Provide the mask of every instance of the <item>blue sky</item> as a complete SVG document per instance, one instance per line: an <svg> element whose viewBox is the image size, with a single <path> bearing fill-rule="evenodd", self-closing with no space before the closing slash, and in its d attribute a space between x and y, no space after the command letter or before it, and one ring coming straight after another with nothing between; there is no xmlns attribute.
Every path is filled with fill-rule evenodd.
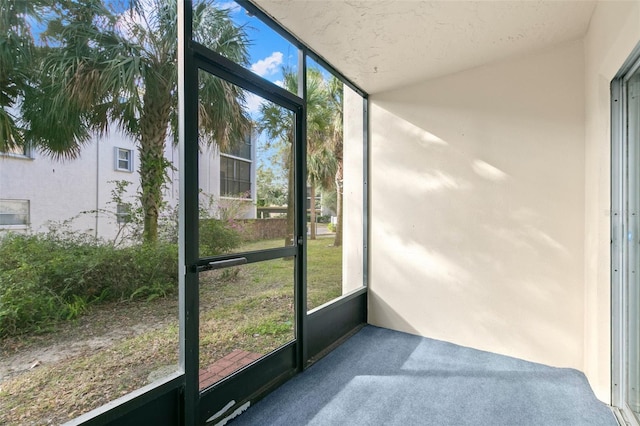
<svg viewBox="0 0 640 426"><path fill-rule="evenodd" d="M298 57L298 49L253 15L249 16L246 11L233 1L217 2L218 7L229 10L232 18L237 24L244 26L247 36L252 42L249 47L251 70L262 77L276 84L281 85L283 80L282 67L297 69ZM257 118L257 114L260 103L260 98L250 94L247 98L247 106L252 117Z"/></svg>
<svg viewBox="0 0 640 426"><path fill-rule="evenodd" d="M234 22L244 26L248 37L252 42L249 47L250 65L251 70L262 77L276 84L281 85L283 80L282 67L297 69L298 59L298 49L257 18L249 15L233 1L218 2L218 7L228 9ZM263 167L271 169L279 178L278 183L282 185L286 185L285 173L278 161L273 159L277 152L275 146L270 149L266 148L266 137L263 133L258 139L257 165ZM247 92L247 105L248 111L253 119L259 119L259 109L262 99L256 95Z"/></svg>
<svg viewBox="0 0 640 426"><path fill-rule="evenodd" d="M255 17L250 17L245 10L237 6L231 9L231 15L233 20L239 24L244 26L249 38L253 43L249 46L249 50L251 66L252 71L274 82L281 81L282 77L281 70L281 66L288 66L293 68L297 68L297 48L287 41L261 21ZM235 1L224 4L235 5Z"/></svg>
<svg viewBox="0 0 640 426"><path fill-rule="evenodd" d="M243 25L248 37L252 42L248 47L250 59L250 69L262 77L280 86L283 78L282 71L283 67L298 69L298 53L297 48L257 18L250 15L234 1L226 0L214 0L217 7L228 10L232 19L239 25ZM255 95L248 93L246 98L248 112L254 120L259 118L259 109L262 99ZM105 0L117 12L125 12L129 6L129 0ZM33 31L36 38L40 32L44 30L44 25L36 22L31 22ZM269 157L271 153L263 153L258 160L261 163ZM259 139L258 144L263 145L263 134ZM153 2L149 2L147 7L152 7Z"/></svg>

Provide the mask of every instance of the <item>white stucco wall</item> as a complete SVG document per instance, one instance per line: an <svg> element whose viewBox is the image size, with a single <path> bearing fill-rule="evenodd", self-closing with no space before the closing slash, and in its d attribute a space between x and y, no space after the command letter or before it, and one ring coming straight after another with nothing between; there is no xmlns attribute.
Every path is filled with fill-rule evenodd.
<svg viewBox="0 0 640 426"><path fill-rule="evenodd" d="M116 186L109 181L125 180L132 183L128 188L127 197L131 199L135 196L139 184L137 172L138 158L134 143L128 138L114 131L109 135L92 141L85 146L77 158L64 160L54 159L38 151L33 153L33 158L29 159L6 156L0 156L0 199L28 199L30 203L30 232L45 232L49 221L60 222L72 220L69 225L73 230L112 239L116 232L115 217L100 212L96 221L96 210L107 210L115 212L116 207L112 202L111 192ZM115 171L115 147L133 150L133 172Z"/></svg>
<svg viewBox="0 0 640 426"><path fill-rule="evenodd" d="M343 161L344 166L343 181L343 245L342 290L344 294L362 287L364 283L363 270L363 203L364 199L363 190L364 157L363 132L363 98L345 85L344 90Z"/></svg>
<svg viewBox="0 0 640 426"><path fill-rule="evenodd" d="M586 148L585 167L585 355L584 370L597 396L605 402L610 402L611 372L611 326L610 243L611 239L610 226L610 172L610 130L610 83L640 39L640 2L636 1L621 2L599 2L592 17L588 33L585 38Z"/></svg>
<svg viewBox="0 0 640 426"><path fill-rule="evenodd" d="M583 368L584 268L584 66L582 41L575 41L397 90L371 95L371 218L369 322L382 326L556 366Z"/></svg>
<svg viewBox="0 0 640 426"><path fill-rule="evenodd" d="M126 180L130 182L123 200L134 204L141 185L138 172L139 158L135 141L114 130L101 138L96 138L84 146L77 158L64 160L53 159L39 152L34 152L31 158L4 155L0 155L0 199L13 199L30 200L30 224L29 228L0 227L0 235L8 231L19 232L46 232L50 222L60 223L72 219L69 223L70 229L110 240L117 235L118 227L115 216L116 208L111 192L115 187L114 181ZM202 193L211 194L217 200L220 195L220 154L216 148L203 148L200 158L200 182ZM178 150L168 141L164 156L176 168L167 170L169 179L163 191L163 200L172 208L178 203L179 195ZM233 209L244 218L255 218L255 184L252 189L253 200L219 199L215 208L229 204L242 205L241 209ZM131 150L133 155L133 167L131 172L115 170L115 147ZM252 164L252 180L255 181L255 160ZM255 145L253 153L255 159Z"/></svg>

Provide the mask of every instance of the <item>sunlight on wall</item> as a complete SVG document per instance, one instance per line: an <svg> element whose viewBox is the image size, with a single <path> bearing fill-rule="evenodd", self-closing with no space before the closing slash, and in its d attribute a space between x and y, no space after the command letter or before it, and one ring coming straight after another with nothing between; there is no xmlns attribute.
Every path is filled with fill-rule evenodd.
<svg viewBox="0 0 640 426"><path fill-rule="evenodd" d="M472 168L479 176L484 178L488 180L497 181L501 181L506 179L507 177L506 173L495 167L481 160L474 160L472 163Z"/></svg>
<svg viewBox="0 0 640 426"><path fill-rule="evenodd" d="M584 262L584 122L581 42L571 42L543 51L392 91L372 96L371 119L371 271L369 323L556 366L583 368Z"/></svg>

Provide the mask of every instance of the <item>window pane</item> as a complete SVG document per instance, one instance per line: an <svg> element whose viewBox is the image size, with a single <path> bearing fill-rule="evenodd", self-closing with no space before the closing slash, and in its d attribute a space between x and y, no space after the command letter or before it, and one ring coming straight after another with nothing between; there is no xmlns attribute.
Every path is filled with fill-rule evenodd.
<svg viewBox="0 0 640 426"><path fill-rule="evenodd" d="M223 153L238 157L244 158L248 160L252 160L251 151L252 140L251 142L252 135L245 136L245 137L233 142Z"/></svg>
<svg viewBox="0 0 640 426"><path fill-rule="evenodd" d="M242 161L236 160L237 169L237 173L236 178L238 181L250 183L251 181L251 163L246 162Z"/></svg>
<svg viewBox="0 0 640 426"><path fill-rule="evenodd" d="M6 147L4 151L0 150L0 155L3 154L15 155L20 156L29 157L29 151L28 147L24 146L16 146L12 147Z"/></svg>
<svg viewBox="0 0 640 426"><path fill-rule="evenodd" d="M240 198L251 198L251 177L252 163L220 155L221 171L220 177L221 181L221 196L225 197Z"/></svg>
<svg viewBox="0 0 640 426"><path fill-rule="evenodd" d="M309 58L307 70L307 210L308 225L307 280L307 307L311 310L353 290L363 286L363 169L363 99L323 67Z"/></svg>
<svg viewBox="0 0 640 426"><path fill-rule="evenodd" d="M284 259L276 259L215 271L210 271L199 274L200 304L200 388L203 389L221 380L276 349L294 339L294 261Z"/></svg>
<svg viewBox="0 0 640 426"><path fill-rule="evenodd" d="M0 200L0 226L5 225L29 225L29 200L4 200Z"/></svg>
<svg viewBox="0 0 640 426"><path fill-rule="evenodd" d="M194 39L210 49L233 61L258 75L294 93L298 93L296 84L287 84L283 77L283 70L298 70L298 52L297 48L256 17L252 15L234 1L218 2L211 0L193 0L194 22ZM214 9L216 13L206 13Z"/></svg>
<svg viewBox="0 0 640 426"><path fill-rule="evenodd" d="M627 331L628 335L626 344L627 354L627 377L626 402L635 415L640 419L640 311L640 280L636 274L629 274L629 283L627 291ZM639 186L640 178L640 172L638 168L640 164L640 153L638 149L640 138L640 71L636 71L634 75L627 81L627 139L630 147L629 153L632 157L631 161L636 167L629 166L630 178L636 181L630 184ZM631 265L637 265L639 255L635 254L635 258L631 260ZM630 205L629 210L636 210L638 205ZM637 253L631 248L630 253Z"/></svg>
<svg viewBox="0 0 640 426"><path fill-rule="evenodd" d="M293 210L293 189L292 150L292 139L294 135L294 113L255 95L249 103L244 91L201 70L199 76L201 118L199 124L200 143L202 152L200 158L200 256L205 257L228 253L280 247L293 244L294 215ZM239 108L224 107L223 111L242 111L234 117L226 115L219 116L227 126L223 137L217 137L215 132L220 128L206 117L217 117L220 106L211 96L211 87L219 88L228 94L219 95L225 99L234 99ZM246 141L247 135L251 135L251 162L223 155L238 140Z"/></svg>
<svg viewBox="0 0 640 426"><path fill-rule="evenodd" d="M84 2L3 1L2 20L10 18L9 34L0 34L3 51L2 67L12 85L8 102L0 102L0 114L6 113L5 106L10 103L22 127L10 128L24 140L37 141L38 155L30 161L4 156L0 165L0 200L27 200L0 208L0 222L27 224L25 230L0 226L0 424L61 424L178 371L178 258L176 218L177 182L163 178L178 166L170 135L155 130L170 129L175 110L150 126L159 137L155 149L145 151L154 162L143 164L153 185L142 188L140 172L120 173L133 167L133 153L148 135L138 125L142 118L164 117L166 110L143 110L140 97L152 75L160 75L154 57L173 57L176 42L169 38L159 47L167 51L150 53L149 38L140 35L175 35L176 22L154 9L126 10L130 1ZM175 105L176 82L172 79L164 91L154 84L153 93ZM165 75L167 63L160 64ZM124 221L122 211L130 212Z"/></svg>

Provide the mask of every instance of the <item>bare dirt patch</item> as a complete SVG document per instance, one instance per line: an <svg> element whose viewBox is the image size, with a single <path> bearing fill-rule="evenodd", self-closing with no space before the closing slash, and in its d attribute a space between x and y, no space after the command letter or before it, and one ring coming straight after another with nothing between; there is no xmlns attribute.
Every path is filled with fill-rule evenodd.
<svg viewBox="0 0 640 426"><path fill-rule="evenodd" d="M151 302L137 300L114 303L93 308L76 321L57 325L52 332L37 335L21 336L4 339L0 345L0 383L9 378L14 377L34 369L107 348L127 338L163 327L170 323L177 323L178 311L176 297L157 299Z"/></svg>

